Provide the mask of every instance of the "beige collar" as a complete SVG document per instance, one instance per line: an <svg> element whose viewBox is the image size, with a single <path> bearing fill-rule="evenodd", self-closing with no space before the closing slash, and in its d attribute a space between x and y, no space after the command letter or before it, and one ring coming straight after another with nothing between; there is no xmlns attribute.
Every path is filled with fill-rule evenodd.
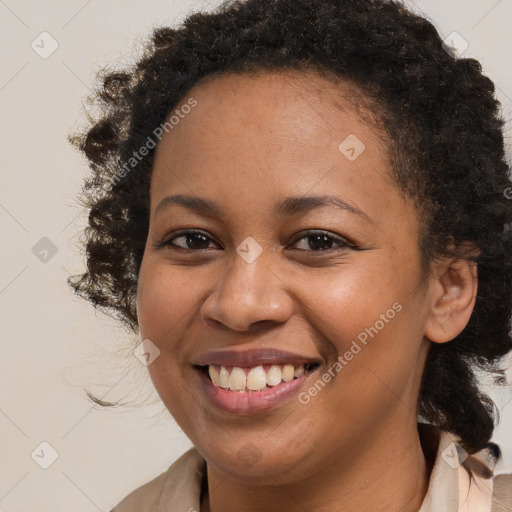
<svg viewBox="0 0 512 512"><path fill-rule="evenodd" d="M437 438L437 447L435 460L427 492L419 512L492 512L493 474L495 463L489 450L485 449L468 457L467 453L457 444L457 438L446 432L429 425L420 425L431 439Z"/></svg>

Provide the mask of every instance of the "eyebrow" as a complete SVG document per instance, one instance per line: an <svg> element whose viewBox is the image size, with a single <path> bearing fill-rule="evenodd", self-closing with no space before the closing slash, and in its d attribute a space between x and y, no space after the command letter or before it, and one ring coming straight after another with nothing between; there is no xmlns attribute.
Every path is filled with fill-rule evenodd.
<svg viewBox="0 0 512 512"><path fill-rule="evenodd" d="M364 218L371 223L375 223L366 213L356 206L345 201L338 197L330 195L322 195L318 196L306 196L288 197L276 205L274 210L274 214L280 217L295 215L301 213L305 213L315 209L331 205L337 208L348 211ZM207 216L216 216L224 219L227 216L217 204L209 200L195 196L187 196L179 194L175 194L166 197L162 199L155 210L155 214L165 207L172 205L179 205Z"/></svg>

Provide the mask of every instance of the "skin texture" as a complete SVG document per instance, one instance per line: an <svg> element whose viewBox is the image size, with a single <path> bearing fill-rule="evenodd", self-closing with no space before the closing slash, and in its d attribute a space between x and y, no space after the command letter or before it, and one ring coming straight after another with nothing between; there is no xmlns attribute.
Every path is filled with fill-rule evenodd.
<svg viewBox="0 0 512 512"><path fill-rule="evenodd" d="M149 367L151 378L165 405L207 461L209 492L200 509L213 512L243 510L251 512L302 509L320 511L417 511L424 498L430 474L417 431L417 405L421 375L430 342L447 342L463 330L473 309L477 282L476 269L465 261L436 260L426 275L421 268L418 240L419 221L416 209L391 183L387 151L380 134L354 111L349 88L309 72L260 73L253 75L226 75L195 86L186 96L195 98L198 105L163 138L157 150L151 186L151 213L148 237L138 283L137 309L142 338L151 340L162 352ZM374 324L397 302L402 308L307 405L294 399L269 412L245 417L227 413L215 407L203 392L191 362L203 353L226 348L240 350L275 347L323 361L312 378L314 382L342 357L360 333ZM330 205L284 217L274 215L274 206L288 196L333 194L365 213L361 215ZM172 194L198 196L215 202L224 212L224 217L203 215L178 205L168 205L156 211L161 199ZM337 147L349 134L355 134L367 147L355 161L348 160ZM235 250L250 235L260 244L263 253L249 264ZM196 249L187 248L185 237L175 238L172 245L158 246L184 228L201 230L208 239L194 239ZM328 250L317 250L310 230L329 231ZM241 455L250 442L259 459L251 465ZM337 244L336 239L345 239L357 248Z"/></svg>

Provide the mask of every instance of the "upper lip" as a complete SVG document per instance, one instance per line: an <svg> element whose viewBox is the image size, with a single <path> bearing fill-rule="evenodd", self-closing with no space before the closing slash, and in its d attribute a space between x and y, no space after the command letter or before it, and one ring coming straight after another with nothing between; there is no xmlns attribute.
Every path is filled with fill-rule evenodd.
<svg viewBox="0 0 512 512"><path fill-rule="evenodd" d="M272 364L291 364L295 365L315 363L319 364L322 361L316 356L307 356L290 352L274 349L266 349L263 348L240 351L230 350L226 349L207 353L197 357L192 363L199 366L213 365L234 366L245 367Z"/></svg>

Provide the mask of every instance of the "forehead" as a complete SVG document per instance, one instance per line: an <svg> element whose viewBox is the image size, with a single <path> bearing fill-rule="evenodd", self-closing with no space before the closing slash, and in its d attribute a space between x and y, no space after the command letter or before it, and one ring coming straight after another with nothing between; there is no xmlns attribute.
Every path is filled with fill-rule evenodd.
<svg viewBox="0 0 512 512"><path fill-rule="evenodd" d="M300 118L302 114L314 122L321 116L327 124L331 115L340 115L353 125L364 124L377 131L379 120L377 113L378 105L364 94L353 82L338 77L327 71L318 72L307 68L300 70L285 69L277 70L261 70L237 73L231 72L206 76L189 90L175 108L178 109L192 97L196 99L200 108L194 108L194 112L186 117L195 118L199 110L204 122L209 117L224 117L223 113L227 116L236 112L241 122L255 122L263 118L267 121L288 120L287 113ZM379 132L382 137L386 134Z"/></svg>
<svg viewBox="0 0 512 512"><path fill-rule="evenodd" d="M353 150L350 142L356 143L355 152L364 148L366 162L372 162L382 168L388 164L388 152L384 134L376 128L376 116L370 108L370 103L352 83L337 79L328 79L313 71L279 70L212 76L194 86L174 109L171 115L192 99L195 103L163 137L157 148L154 173L158 175L160 169L195 173L194 178L200 179L195 170L205 164L197 161L207 159L210 170L218 164L242 171L254 167L258 160L277 172L285 165L294 166L300 179L300 169L306 165L328 165L326 156L331 155L331 161L342 158L344 149ZM348 143L340 147L348 139Z"/></svg>
<svg viewBox="0 0 512 512"><path fill-rule="evenodd" d="M391 167L385 136L370 122L374 112L360 113L364 100L359 100L351 85L326 79L316 74L294 73L259 73L220 76L208 80L191 89L180 103L185 104L192 98L196 104L161 140L155 157L150 194L151 219L155 219L159 205L170 196L194 196L216 204L222 220L236 231L264 229L275 222L279 204L287 198L334 195L362 211L368 218L376 220L375 229L394 229L409 218L411 225L401 231L415 233L416 210L397 189L391 176ZM338 219L339 214L325 210L325 222ZM171 219L173 215L160 213L158 219Z"/></svg>

